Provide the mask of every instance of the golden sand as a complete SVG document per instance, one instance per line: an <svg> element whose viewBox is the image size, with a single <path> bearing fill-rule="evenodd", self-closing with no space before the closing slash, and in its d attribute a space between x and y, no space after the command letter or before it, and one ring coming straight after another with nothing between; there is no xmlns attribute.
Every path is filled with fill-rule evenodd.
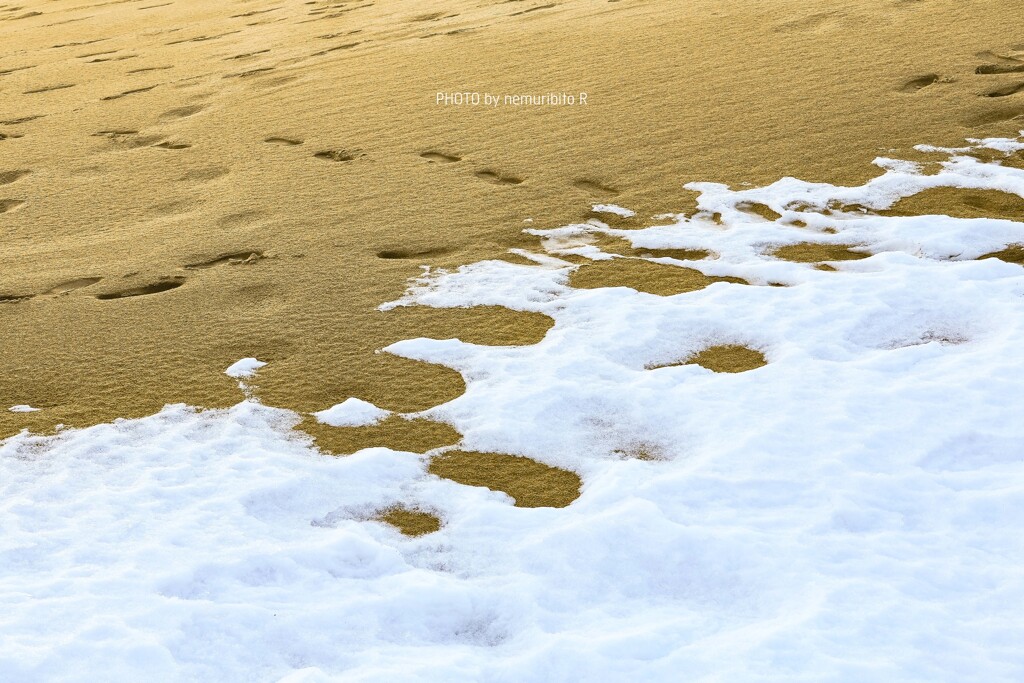
<svg viewBox="0 0 1024 683"><path fill-rule="evenodd" d="M430 473L469 486L480 486L503 492L510 496L517 507L566 507L580 495L581 479L576 473L546 465L528 458L504 454L463 451L450 451L431 458L429 469Z"/></svg>
<svg viewBox="0 0 1024 683"><path fill-rule="evenodd" d="M990 258L996 258L1011 263L1024 265L1024 245L1011 245L1005 249L980 256L981 259Z"/></svg>
<svg viewBox="0 0 1024 683"><path fill-rule="evenodd" d="M684 362L688 364L696 364L715 372L728 373L737 373L752 370L766 365L767 361L763 353L757 350L740 345L716 345L704 349Z"/></svg>
<svg viewBox="0 0 1024 683"><path fill-rule="evenodd" d="M870 253L859 251L855 251L856 245L830 244L807 242L777 248L771 252L774 257L786 260L804 263L811 263L827 261L834 261L857 260L870 257Z"/></svg>
<svg viewBox="0 0 1024 683"><path fill-rule="evenodd" d="M441 526L441 520L434 514L420 510L399 506L395 506L384 511L376 518L395 527L405 535L414 537L431 533L439 530Z"/></svg>
<svg viewBox="0 0 1024 683"><path fill-rule="evenodd" d="M749 284L741 278L722 276L709 276L695 269L654 263L646 260L625 258L591 262L583 265L571 274L569 283L573 288L586 289L602 287L627 287L640 291L663 296L667 296L702 289L716 282L729 282L739 284Z"/></svg>
<svg viewBox="0 0 1024 683"><path fill-rule="evenodd" d="M520 230L578 221L594 201L613 201L639 211L638 220L692 206L684 182L767 183L786 175L836 183L861 182L878 172L869 162L880 154L908 153L914 143L957 144L966 136L1013 134L1024 124L1024 59L1018 0L850 0L839 5L821 0L517 0L247 2L28 0L0 5L0 403L0 435L149 414L170 402L226 407L242 397L223 369L245 355L269 362L255 383L264 402L308 413L355 396L389 409L412 411L448 401L464 389L457 372L375 352L397 339L420 336L455 337L486 344L530 344L545 334L550 320L500 309L376 311L376 305L399 296L422 264L454 266L536 244ZM587 92L586 106L440 106L437 91L524 94ZM24 403L44 409L36 413L8 413L6 406ZM426 429L417 447L449 441ZM588 266L577 281L599 274Z"/></svg>

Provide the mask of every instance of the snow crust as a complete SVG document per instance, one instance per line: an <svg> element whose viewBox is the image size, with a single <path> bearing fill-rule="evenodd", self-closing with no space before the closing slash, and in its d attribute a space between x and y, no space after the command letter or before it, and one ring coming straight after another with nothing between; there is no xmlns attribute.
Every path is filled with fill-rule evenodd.
<svg viewBox="0 0 1024 683"><path fill-rule="evenodd" d="M387 417L391 412L379 408L373 404L356 398L352 397L327 409L313 414L319 422L333 426L342 427L364 426L375 424Z"/></svg>
<svg viewBox="0 0 1024 683"><path fill-rule="evenodd" d="M576 471L585 481L581 497L566 509L519 509L502 494L432 477L424 456L374 447L343 458L326 457L291 426L300 416L249 399L225 411L170 405L156 415L43 437L24 433L0 443L0 681L445 681L943 682L1024 680L1024 352L1024 267L980 256L1024 241L1024 223L1002 220L879 216L872 213L927 187L996 189L1024 196L1024 171L968 157L974 146L1013 153L1018 140L989 141L950 151L938 169L879 159L884 173L860 188L784 179L762 189L698 183L700 213L641 230L619 231L597 223L536 231L553 253L516 251L533 265L488 260L451 271L426 271L392 307L497 305L550 315L556 324L539 344L521 347L490 347L426 338L399 341L386 351L455 368L466 378L467 393L422 415L452 423L464 436L463 448L519 454ZM566 284L574 266L557 256L597 231L620 235L638 246L707 249L719 257L709 261L649 260L749 279L755 286L719 282L699 291L662 298L626 288L575 290ZM693 364L661 367L715 344L743 344L763 351L769 365L741 374L717 374ZM773 258L772 248L807 241L856 245L872 257L834 264L835 273ZM440 532L409 540L371 517L397 502L432 511L444 521ZM772 222L746 209L754 201L782 214Z"/></svg>

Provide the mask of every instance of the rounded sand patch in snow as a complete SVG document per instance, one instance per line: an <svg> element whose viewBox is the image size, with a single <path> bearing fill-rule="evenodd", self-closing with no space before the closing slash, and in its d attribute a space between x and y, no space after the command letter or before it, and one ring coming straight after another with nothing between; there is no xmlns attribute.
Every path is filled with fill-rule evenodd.
<svg viewBox="0 0 1024 683"><path fill-rule="evenodd" d="M311 417L306 417L295 429L313 438L317 446L323 452L334 455L344 455L354 453L362 449L383 446L399 451L422 453L435 448L454 445L462 439L462 435L448 424L421 418L410 419L400 415L392 414L379 422L371 425L352 427L337 427L322 423Z"/></svg>
<svg viewBox="0 0 1024 683"><path fill-rule="evenodd" d="M695 364L715 372L726 373L737 373L749 371L767 365L767 360L762 352L742 345L729 344L708 347L680 362L657 365L648 365L647 369L654 369Z"/></svg>
<svg viewBox="0 0 1024 683"><path fill-rule="evenodd" d="M401 506L394 506L383 511L375 518L398 529L403 535L415 537L435 532L441 528L441 519L433 514L422 510Z"/></svg>
<svg viewBox="0 0 1024 683"><path fill-rule="evenodd" d="M867 258L872 254L854 251L857 245L843 244L832 244L808 242L783 246L772 250L771 255L779 259L802 263L818 263L828 261L836 261L857 260Z"/></svg>
<svg viewBox="0 0 1024 683"><path fill-rule="evenodd" d="M1014 194L993 189L971 189L944 187L938 187L924 190L908 197L904 197L887 209L878 211L880 215L897 216L944 215L961 218L1003 218L1017 221L1024 219L1024 198Z"/></svg>
<svg viewBox="0 0 1024 683"><path fill-rule="evenodd" d="M511 497L516 507L566 507L580 496L581 479L576 473L549 466L529 458L504 454L463 451L452 451L433 457L428 468L431 474L469 486L480 486L505 493Z"/></svg>
<svg viewBox="0 0 1024 683"><path fill-rule="evenodd" d="M569 285L578 289L592 289L610 287L625 287L652 294L666 296L699 290L717 282L750 284L741 278L729 277L709 276L695 269L657 264L644 260L623 258L584 264L570 276Z"/></svg>

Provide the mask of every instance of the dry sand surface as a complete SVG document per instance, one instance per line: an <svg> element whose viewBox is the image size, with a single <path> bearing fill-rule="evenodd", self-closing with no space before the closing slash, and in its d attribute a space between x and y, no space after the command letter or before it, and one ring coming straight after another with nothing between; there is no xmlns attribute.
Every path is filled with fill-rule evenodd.
<svg viewBox="0 0 1024 683"><path fill-rule="evenodd" d="M378 305L399 296L423 263L446 267L504 255L509 248L536 245L521 229L578 222L595 201L610 201L638 210L640 222L660 212L687 210L693 195L680 189L684 182L766 183L787 175L836 183L862 181L878 172L869 161L892 148L903 156L914 143L957 144L966 136L1014 133L1024 125L1024 37L1019 0L556 0L402 0L201 2L194 0L65 1L12 0L0 10L0 435L149 414L174 401L209 407L234 405L242 396L222 370L243 356L269 361L256 383L265 403L308 413L355 396L388 409L413 412L451 399L464 388L457 372L375 352L393 341L416 336L453 337L485 344L529 344L545 335L550 319L501 309L376 311ZM393 418L380 427L331 433L331 428L307 426L334 452L372 443L420 449L458 441L450 426ZM588 93L586 106L443 106L435 103L438 90L503 94ZM956 213L946 194L910 210ZM13 404L31 404L41 412L8 413ZM593 287L603 275L579 275Z"/></svg>

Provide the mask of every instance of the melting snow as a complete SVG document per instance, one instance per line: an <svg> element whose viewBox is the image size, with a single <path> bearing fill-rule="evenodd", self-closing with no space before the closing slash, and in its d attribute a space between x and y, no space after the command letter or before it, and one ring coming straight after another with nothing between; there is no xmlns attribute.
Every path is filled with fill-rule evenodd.
<svg viewBox="0 0 1024 683"><path fill-rule="evenodd" d="M391 412L379 408L373 404L356 398L352 397L345 401L330 408L313 414L319 422L333 426L342 427L362 426L375 424L387 417Z"/></svg>
<svg viewBox="0 0 1024 683"><path fill-rule="evenodd" d="M1024 224L1007 220L877 216L873 212L930 186L996 189L1024 196L1024 171L971 158L964 147L931 174L908 162L879 160L885 173L860 188L782 180L765 188L735 189L698 183L700 212L669 225L623 232L594 223L538 232L552 253L518 251L534 265L488 261L422 275L401 300L382 307L496 305L550 315L556 323L540 344L491 348L452 340L412 339L388 347L391 353L457 368L466 379L466 394L423 414L452 423L465 437L462 447L523 455L578 472L585 482L581 497L566 509L515 509L505 495L429 476L424 456L374 447L340 459L320 455L293 426L299 416L248 400L226 411L169 406L156 415L48 436L18 435L0 443L0 680L9 681L631 681L1024 681L1024 419L1024 268L995 259L972 259L1024 241ZM618 234L639 247L706 249L719 257L703 261L651 260L747 279L753 286L721 282L695 292L661 298L622 287L576 291L567 284L575 265L557 258L568 234ZM742 344L764 352L768 365L736 375L673 363L715 344ZM856 245L871 257L835 264L833 273L771 257L773 248L807 241ZM369 518L398 503L433 510L444 521L440 531L411 540ZM971 143L1007 153L1024 147L1016 139ZM774 222L743 209L753 201L781 214ZM348 401L326 412L358 413L366 407Z"/></svg>
<svg viewBox="0 0 1024 683"><path fill-rule="evenodd" d="M266 365L266 363L250 357L241 359L230 366L225 370L225 374L234 378L244 378L254 376L259 369Z"/></svg>

